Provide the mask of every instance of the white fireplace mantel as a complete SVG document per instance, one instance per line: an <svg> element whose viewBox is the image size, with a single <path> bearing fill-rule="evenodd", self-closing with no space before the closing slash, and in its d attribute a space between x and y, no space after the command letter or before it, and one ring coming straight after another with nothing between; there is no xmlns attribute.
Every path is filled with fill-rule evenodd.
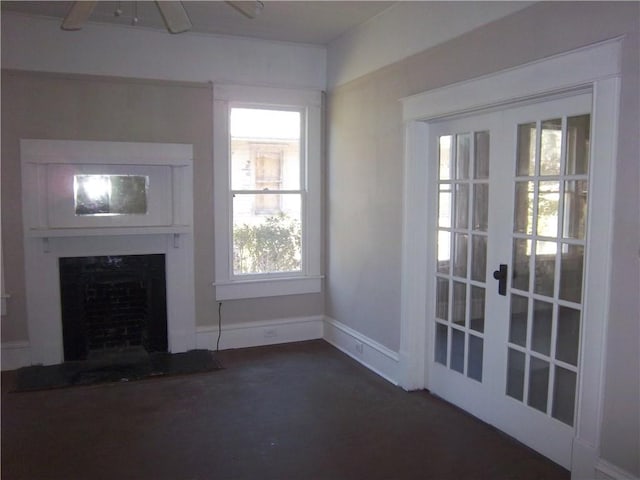
<svg viewBox="0 0 640 480"><path fill-rule="evenodd" d="M60 299L59 258L84 256L164 254L166 265L168 351L181 352L196 348L193 246L193 188L192 145L175 144L22 139L21 146L22 188L27 310L31 363L49 365L64 361ZM97 216L80 217L74 214L71 183L75 173L102 174L143 174L149 177L148 211L146 215Z"/></svg>

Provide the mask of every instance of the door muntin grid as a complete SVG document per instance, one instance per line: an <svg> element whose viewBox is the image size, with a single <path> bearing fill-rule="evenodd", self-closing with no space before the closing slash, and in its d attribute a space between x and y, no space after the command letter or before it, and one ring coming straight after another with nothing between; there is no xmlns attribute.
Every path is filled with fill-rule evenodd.
<svg viewBox="0 0 640 480"><path fill-rule="evenodd" d="M434 361L479 382L483 379L484 336L488 229L489 167L489 131L473 131L438 136L438 194L436 291Z"/></svg>
<svg viewBox="0 0 640 480"><path fill-rule="evenodd" d="M512 269L509 296L510 305L505 394L570 426L574 424L580 340L589 177L590 114L571 116L560 116L517 125L516 163L514 185L515 196L512 241Z"/></svg>

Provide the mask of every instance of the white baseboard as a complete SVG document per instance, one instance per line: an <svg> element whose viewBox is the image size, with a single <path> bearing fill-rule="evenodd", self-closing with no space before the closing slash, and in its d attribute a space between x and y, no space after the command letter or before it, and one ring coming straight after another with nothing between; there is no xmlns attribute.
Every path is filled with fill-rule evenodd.
<svg viewBox="0 0 640 480"><path fill-rule="evenodd" d="M29 341L16 341L14 342L3 342L0 347L1 351L1 371L12 370L31 365L31 353Z"/></svg>
<svg viewBox="0 0 640 480"><path fill-rule="evenodd" d="M324 340L331 344L363 365L395 385L398 385L399 361L398 354L384 346L336 320L325 316L324 321Z"/></svg>
<svg viewBox="0 0 640 480"><path fill-rule="evenodd" d="M628 472L600 458L597 462L595 469L596 475L596 480L640 480L639 477L635 476Z"/></svg>
<svg viewBox="0 0 640 480"><path fill-rule="evenodd" d="M219 346L220 350L268 345L318 339L322 338L323 330L323 315L316 316L282 319L259 321L228 325L222 325L222 332ZM219 330L217 326L196 327L196 348L216 350Z"/></svg>

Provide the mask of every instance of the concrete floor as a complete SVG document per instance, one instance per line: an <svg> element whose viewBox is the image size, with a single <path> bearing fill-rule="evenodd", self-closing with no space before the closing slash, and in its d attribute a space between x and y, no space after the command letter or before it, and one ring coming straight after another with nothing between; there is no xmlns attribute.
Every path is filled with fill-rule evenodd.
<svg viewBox="0 0 640 480"><path fill-rule="evenodd" d="M492 428L426 392L407 393L385 381L321 340L277 346L219 352L226 369L211 373L27 393L10 393L12 372L3 372L2 401L1 472L3 480L76 479L196 480L259 479L287 480L466 479L570 479L567 471Z"/></svg>

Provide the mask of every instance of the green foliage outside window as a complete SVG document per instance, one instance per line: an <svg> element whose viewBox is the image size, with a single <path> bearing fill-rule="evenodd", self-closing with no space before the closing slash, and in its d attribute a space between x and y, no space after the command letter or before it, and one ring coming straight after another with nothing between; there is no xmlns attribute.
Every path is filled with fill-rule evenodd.
<svg viewBox="0 0 640 480"><path fill-rule="evenodd" d="M264 222L256 225L243 224L234 227L233 235L234 269L235 274L249 274L300 271L301 267L301 226L300 222L283 214L267 217Z"/></svg>

